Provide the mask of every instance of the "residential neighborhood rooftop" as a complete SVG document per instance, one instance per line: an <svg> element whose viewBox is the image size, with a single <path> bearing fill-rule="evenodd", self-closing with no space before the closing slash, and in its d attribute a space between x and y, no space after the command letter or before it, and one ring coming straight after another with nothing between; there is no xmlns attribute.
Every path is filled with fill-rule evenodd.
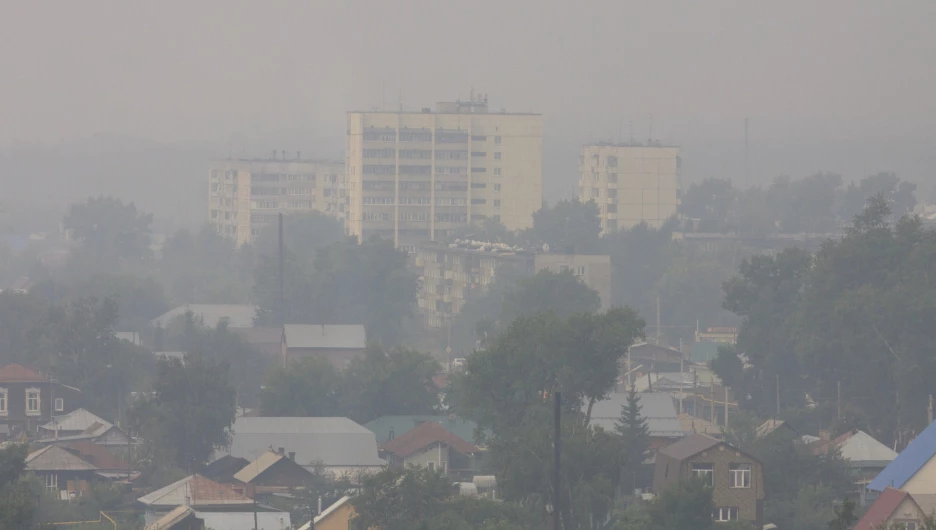
<svg viewBox="0 0 936 530"><path fill-rule="evenodd" d="M868 490L883 492L887 487L900 488L925 464L936 454L936 423L932 423L925 429L874 478L868 486Z"/></svg>
<svg viewBox="0 0 936 530"><path fill-rule="evenodd" d="M404 434L381 444L379 449L393 454L401 458L406 458L435 443L443 443L458 452L465 454L471 454L480 452L479 448L445 429L441 424L433 422L425 422Z"/></svg>
<svg viewBox="0 0 936 530"><path fill-rule="evenodd" d="M28 455L26 459L26 469L29 471L93 471L97 469L94 465L60 446L50 445Z"/></svg>
<svg viewBox="0 0 936 530"><path fill-rule="evenodd" d="M722 442L718 440L698 433L693 433L674 443L660 449L659 453L668 456L677 460L683 460L715 446Z"/></svg>
<svg viewBox="0 0 936 530"><path fill-rule="evenodd" d="M139 498L139 502L150 507L187 505L196 508L206 506L239 505L253 505L254 500L236 491L229 486L215 482L196 473Z"/></svg>
<svg viewBox="0 0 936 530"><path fill-rule="evenodd" d="M897 508L910 494L900 490L887 487L878 498L865 513L854 527L853 530L875 530L885 523Z"/></svg>
<svg viewBox="0 0 936 530"><path fill-rule="evenodd" d="M651 436L660 437L682 437L684 433L680 425L676 409L672 395L665 393L638 393L642 417L647 419L648 429ZM622 407L626 406L629 393L612 393L607 399L595 403L592 409L591 424L600 426L607 431L614 431L622 411Z"/></svg>
<svg viewBox="0 0 936 530"><path fill-rule="evenodd" d="M49 378L44 375L37 369L13 363L0 367L0 383L45 383L49 382Z"/></svg>
<svg viewBox="0 0 936 530"><path fill-rule="evenodd" d="M226 321L229 327L252 327L257 308L253 305L239 304L187 304L175 308L151 320L150 324L155 327L165 327L175 319L191 311L196 319L201 321L204 326L214 329L221 321Z"/></svg>
<svg viewBox="0 0 936 530"><path fill-rule="evenodd" d="M104 425L111 425L110 423L85 409L80 408L61 416L55 416L53 420L41 426L41 428L50 431L54 431L57 429L60 431L76 431L83 432L90 428L93 424Z"/></svg>

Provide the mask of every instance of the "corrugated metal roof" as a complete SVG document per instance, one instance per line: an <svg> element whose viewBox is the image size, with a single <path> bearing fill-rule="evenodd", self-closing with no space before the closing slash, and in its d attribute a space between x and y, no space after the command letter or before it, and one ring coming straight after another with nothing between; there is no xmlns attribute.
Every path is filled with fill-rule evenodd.
<svg viewBox="0 0 936 530"><path fill-rule="evenodd" d="M852 530L873 530L880 527L893 513L909 494L900 490L887 487L869 508L858 522Z"/></svg>
<svg viewBox="0 0 936 530"><path fill-rule="evenodd" d="M251 327L258 307L252 305L238 304L190 304L177 307L151 320L151 325L165 327L176 318L184 315L190 311L194 314L195 318L201 320L204 326L211 328L216 327L221 321L226 319L229 327Z"/></svg>
<svg viewBox="0 0 936 530"><path fill-rule="evenodd" d="M241 470L234 474L233 478L247 484L285 457L273 451L267 451L258 458L246 465Z"/></svg>
<svg viewBox="0 0 936 530"><path fill-rule="evenodd" d="M204 520L205 529L244 530L254 530L254 512L228 512L206 511L196 511L196 517ZM289 530L291 526L290 512L272 511L261 511L256 514L257 528L264 530Z"/></svg>
<svg viewBox="0 0 936 530"><path fill-rule="evenodd" d="M684 433L680 425L672 395L665 393L639 393L639 402L641 406L641 416L647 419L648 428L651 436L662 437L682 437ZM592 424L597 425L608 431L614 431L617 422L621 415L622 407L626 406L628 393L613 393L605 400L595 403L592 409ZM583 411L587 408L587 404L583 406Z"/></svg>
<svg viewBox="0 0 936 530"><path fill-rule="evenodd" d="M209 506L238 505L253 505L254 500L234 490L229 486L218 483L200 475L195 474L187 477L139 498L139 502L150 507L187 505L195 508Z"/></svg>
<svg viewBox="0 0 936 530"><path fill-rule="evenodd" d="M363 325L306 325L295 324L284 326L284 334L287 347L292 348L333 348L364 349L366 342L366 333Z"/></svg>
<svg viewBox="0 0 936 530"><path fill-rule="evenodd" d="M860 430L856 430L849 436L837 444L842 456L854 463L866 462L883 463L891 462L898 456L897 453L868 434Z"/></svg>
<svg viewBox="0 0 936 530"><path fill-rule="evenodd" d="M93 471L97 469L95 466L76 455L60 447L52 445L39 450L28 455L25 461L27 471Z"/></svg>
<svg viewBox="0 0 936 530"><path fill-rule="evenodd" d="M439 442L444 443L456 451L463 454L470 454L480 452L479 448L450 432L437 422L425 422L401 436L383 443L378 447L383 451L389 452L401 458L406 458L433 444Z"/></svg>
<svg viewBox="0 0 936 530"><path fill-rule="evenodd" d="M703 434L693 433L678 441L659 450L659 453L668 456L677 460L683 460L701 452L711 448L722 442Z"/></svg>
<svg viewBox="0 0 936 530"><path fill-rule="evenodd" d="M879 473L869 485L868 489L875 491L884 491L885 487L900 488L927 462L936 454L936 423L932 423L925 429L889 464Z"/></svg>
<svg viewBox="0 0 936 530"><path fill-rule="evenodd" d="M104 425L110 426L110 423L85 409L81 408L62 416L55 417L53 421L41 426L42 429L48 430L54 432L57 426L59 431L77 431L84 432L96 423L103 426Z"/></svg>
<svg viewBox="0 0 936 530"><path fill-rule="evenodd" d="M253 461L270 449L276 451L282 447L286 453L294 452L296 462L304 466L319 462L326 466L379 466L385 464L378 456L376 440L372 432L347 418L333 417L304 418L299 417L238 417L232 428L232 441L228 454Z"/></svg>

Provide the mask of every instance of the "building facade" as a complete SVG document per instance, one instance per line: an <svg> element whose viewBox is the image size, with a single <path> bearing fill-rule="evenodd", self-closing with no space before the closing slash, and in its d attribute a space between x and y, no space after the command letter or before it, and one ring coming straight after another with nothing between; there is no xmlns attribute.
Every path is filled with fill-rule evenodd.
<svg viewBox="0 0 936 530"><path fill-rule="evenodd" d="M557 273L568 270L572 271L588 286L598 292L603 311L610 307L610 290L611 264L609 255L586 255L537 253L499 243L458 240L450 244L423 243L417 247L415 264L420 271L420 287L418 295L418 307L428 327L443 327L455 315L461 311L467 301L485 293L498 275L507 275L513 277L528 276L547 269Z"/></svg>
<svg viewBox="0 0 936 530"><path fill-rule="evenodd" d="M681 190L681 161L678 147L661 145L654 143L649 145L600 143L582 147L579 161L580 177L578 188L579 199L583 202L593 200L597 203L603 232L611 232L632 227L642 223L654 228L659 228L670 218L677 214Z"/></svg>
<svg viewBox="0 0 936 530"><path fill-rule="evenodd" d="M346 214L346 202L344 162L332 160L303 160L298 158L294 160L276 159L229 159L216 161L209 173L209 221L217 230L220 235L233 239L240 245L251 242L266 227L275 223L279 213L288 214L318 212L344 219Z"/></svg>
<svg viewBox="0 0 936 530"><path fill-rule="evenodd" d="M510 231L532 227L532 213L542 207L542 115L489 111L485 98L468 102L438 103L435 111L425 107L421 112L355 111L348 113L346 150L349 200L347 223L349 233L363 240L373 235L393 240L396 246L414 253L417 244L446 236L456 228L486 219L500 220Z"/></svg>

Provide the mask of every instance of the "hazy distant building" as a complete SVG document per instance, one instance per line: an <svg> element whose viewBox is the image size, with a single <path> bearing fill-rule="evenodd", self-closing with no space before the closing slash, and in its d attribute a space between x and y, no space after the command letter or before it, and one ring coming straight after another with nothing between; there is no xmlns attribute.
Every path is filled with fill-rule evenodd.
<svg viewBox="0 0 936 530"><path fill-rule="evenodd" d="M421 273L418 301L419 311L428 327L441 327L447 324L448 320L461 311L467 301L486 292L498 274L532 275L546 268L554 272L571 270L588 286L598 292L603 310L610 308L611 286L611 264L609 255L593 255L537 253L499 243L458 240L451 244L424 243L417 247L416 264Z"/></svg>
<svg viewBox="0 0 936 530"><path fill-rule="evenodd" d="M263 228L276 222L278 214L305 213L316 211L344 219L346 214L345 165L343 161L331 160L299 160L274 159L224 160L216 161L209 173L209 220L221 235L235 240L238 245L251 242Z"/></svg>
<svg viewBox="0 0 936 530"><path fill-rule="evenodd" d="M681 161L678 147L653 144L646 146L638 144L603 144L583 145L579 161L580 175L578 190L580 201L594 200L598 206L603 232L627 229L644 222L649 226L657 228L676 215L680 199Z"/></svg>
<svg viewBox="0 0 936 530"><path fill-rule="evenodd" d="M532 226L532 214L542 206L542 115L489 111L485 97L468 102L438 103L434 112L427 107L420 112L386 111L353 111L348 113L346 154L350 201L347 221L349 233L364 239L376 235L393 240L396 245L412 252L418 243L443 237L460 226L490 218L501 222L512 231Z"/></svg>

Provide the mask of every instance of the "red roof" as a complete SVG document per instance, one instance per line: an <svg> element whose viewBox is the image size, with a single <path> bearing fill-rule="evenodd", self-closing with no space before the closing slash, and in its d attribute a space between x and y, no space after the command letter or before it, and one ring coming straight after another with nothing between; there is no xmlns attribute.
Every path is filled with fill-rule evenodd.
<svg viewBox="0 0 936 530"><path fill-rule="evenodd" d="M35 369L27 367L15 363L13 364L8 364L0 368L0 382L5 383L14 383L18 382L27 383L38 383L49 382L48 378Z"/></svg>
<svg viewBox="0 0 936 530"><path fill-rule="evenodd" d="M872 505L868 509L856 525L853 530L871 530L881 527L909 494L904 491L887 487L880 495Z"/></svg>
<svg viewBox="0 0 936 530"><path fill-rule="evenodd" d="M394 439L383 443L379 446L380 450L391 453L400 458L406 458L435 443L444 443L456 451L465 454L477 453L481 450L476 446L445 429L441 424L431 421L426 421L417 427Z"/></svg>
<svg viewBox="0 0 936 530"><path fill-rule="evenodd" d="M104 446L86 440L82 440L60 445L61 447L73 453L103 471L125 471L129 472L129 467L126 461L118 457Z"/></svg>

